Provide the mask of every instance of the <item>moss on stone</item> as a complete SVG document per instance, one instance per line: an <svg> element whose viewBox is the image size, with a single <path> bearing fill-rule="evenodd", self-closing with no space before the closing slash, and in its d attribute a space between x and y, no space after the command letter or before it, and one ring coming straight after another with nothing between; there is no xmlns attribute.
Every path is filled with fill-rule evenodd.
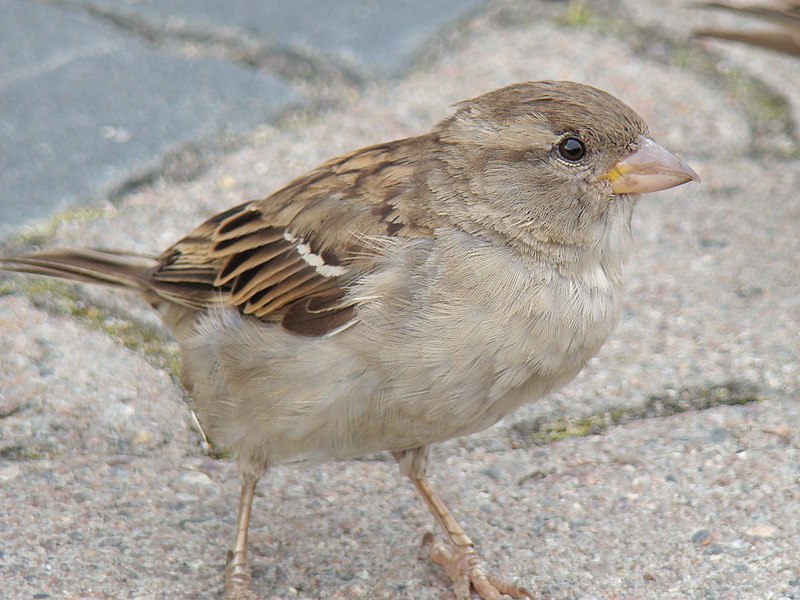
<svg viewBox="0 0 800 600"><path fill-rule="evenodd" d="M179 354L177 345L163 330L133 321L117 314L110 308L93 302L84 297L74 285L55 279L31 278L20 278L15 284L17 289L36 306L54 314L71 316L90 329L103 332L127 348L140 354L153 365L170 371L173 376L177 378L179 374Z"/></svg>
<svg viewBox="0 0 800 600"><path fill-rule="evenodd" d="M66 210L57 213L44 220L29 225L13 235L9 238L8 245L12 247L21 247L25 248L46 245L48 241L52 239L58 227L66 223L85 223L109 216L114 212L114 208L110 206L91 206L87 207L79 207Z"/></svg>
<svg viewBox="0 0 800 600"><path fill-rule="evenodd" d="M670 416L686 412L704 410L720 406L733 406L749 404L760 400L756 386L749 383L738 381L730 381L703 387L690 387L679 390L673 390L651 396L641 406L621 407L611 407L600 412L575 418L559 417L551 420L540 418L518 422L511 426L511 433L516 447L526 447L546 445L567 438L583 437L605 433L609 428L638 420Z"/></svg>

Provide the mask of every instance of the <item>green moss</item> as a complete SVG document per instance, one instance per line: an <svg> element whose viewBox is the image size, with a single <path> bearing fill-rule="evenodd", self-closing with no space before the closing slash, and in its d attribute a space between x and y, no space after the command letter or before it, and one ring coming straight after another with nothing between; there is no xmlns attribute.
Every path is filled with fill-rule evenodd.
<svg viewBox="0 0 800 600"><path fill-rule="evenodd" d="M689 68L692 66L694 59L691 48L685 47L678 47L673 50L672 55L672 61L676 66L684 68Z"/></svg>
<svg viewBox="0 0 800 600"><path fill-rule="evenodd" d="M217 460L228 461L232 460L234 456L231 450L222 447L216 446L209 442L208 449L207 447L206 454L211 458Z"/></svg>
<svg viewBox="0 0 800 600"><path fill-rule="evenodd" d="M794 133L790 104L785 98L772 92L764 83L744 73L734 70L730 70L724 74L724 79L726 90L739 105L743 108L752 124L756 135L762 137L772 132L781 133ZM774 144L772 148L774 152Z"/></svg>
<svg viewBox="0 0 800 600"><path fill-rule="evenodd" d="M637 420L664 417L691 411L705 410L719 406L727 405L732 406L749 404L760 400L755 386L746 382L731 381L705 387L693 387L651 396L641 406L625 407L613 407L598 413L574 418L559 417L553 420L539 419L518 422L511 427L512 436L518 448L545 445L567 438L583 437L604 434L609 428Z"/></svg>
<svg viewBox="0 0 800 600"><path fill-rule="evenodd" d="M13 295L16 290L16 286L14 281L9 279L0 280L0 297L5 296Z"/></svg>
<svg viewBox="0 0 800 600"><path fill-rule="evenodd" d="M17 289L35 305L51 313L71 316L89 328L107 334L127 348L140 354L153 365L170 371L177 378L179 373L179 356L177 344L169 338L163 330L129 320L117 315L109 308L89 301L81 295L75 286L56 279L22 278L16 282Z"/></svg>
<svg viewBox="0 0 800 600"><path fill-rule="evenodd" d="M58 454L54 449L48 446L38 447L28 447L20 445L13 445L0 448L0 460L13 461L21 461L42 460L55 458Z"/></svg>
<svg viewBox="0 0 800 600"><path fill-rule="evenodd" d="M58 227L66 223L84 223L108 216L114 211L113 207L103 206L104 207L94 206L90 207L80 207L66 210L55 214L45 220L29 225L9 238L9 244L14 247L44 246L54 235Z"/></svg>
<svg viewBox="0 0 800 600"><path fill-rule="evenodd" d="M593 15L589 9L588 3L582 0L576 0L568 3L559 20L563 25L575 27L583 27L589 25L593 19Z"/></svg>

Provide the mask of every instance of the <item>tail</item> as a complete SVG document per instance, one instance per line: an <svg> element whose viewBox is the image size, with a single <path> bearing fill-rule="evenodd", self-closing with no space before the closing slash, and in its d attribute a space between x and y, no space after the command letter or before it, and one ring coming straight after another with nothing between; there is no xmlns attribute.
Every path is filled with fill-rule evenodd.
<svg viewBox="0 0 800 600"><path fill-rule="evenodd" d="M80 282L138 290L146 289L145 274L158 265L157 260L153 257L128 252L85 248L59 249L32 254L13 257L0 257L0 270L48 276Z"/></svg>

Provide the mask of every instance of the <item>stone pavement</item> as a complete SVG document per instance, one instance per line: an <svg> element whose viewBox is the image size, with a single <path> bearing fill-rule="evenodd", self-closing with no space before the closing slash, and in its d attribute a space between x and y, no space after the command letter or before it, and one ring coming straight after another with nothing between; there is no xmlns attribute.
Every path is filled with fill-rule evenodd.
<svg viewBox="0 0 800 600"><path fill-rule="evenodd" d="M3 3L0 44L15 36L11 53L0 51L0 101L3 136L33 142L1 147L2 209L8 211L6 251L45 245L98 245L157 252L208 215L247 198L263 196L326 158L355 147L424 131L445 115L449 104L514 81L549 78L581 80L613 92L646 117L655 138L687 159L704 181L643 199L634 218L637 248L627 270L627 295L619 330L577 380L547 400L526 408L489 431L438 447L432 476L492 568L518 577L542 599L800 599L800 341L800 145L798 141L800 62L751 48L689 40L690 26L739 23L733 17L686 9L678 0L612 0L589 3L499 0L485 3L340 3L331 14L256 2L216 15L216 2L103 2ZM234 465L207 455L174 377L175 347L137 299L26 279L0 281L0 589L4 598L221 598L222 565L233 536L238 486ZM442 572L420 557L419 538L430 525L426 510L385 456L307 468L278 468L262 481L254 508L252 538L254 577L263 598L449 598L449 585ZM123 98L100 92L102 82L85 83L89 65L106 64ZM76 101L61 120L41 91L51 87ZM21 225L58 208L87 206L55 214L31 228ZM284 19L263 19L262 6L285 8ZM110 99L131 102L112 120ZM357 21L346 6L371 6ZM9 188L25 201L7 202ZM40 35L22 35L36 23Z"/></svg>
<svg viewBox="0 0 800 600"><path fill-rule="evenodd" d="M117 198L166 174L173 180L193 178L220 154L246 142L246 134L291 112L319 103L332 104L368 80L398 76L425 50L434 35L484 3L479 0L376 2L307 0L295 2L244 0L233 2L186 0L141 1L137 0L68 0L49 2L2 0L0 31L0 236L59 210L95 203L101 198Z"/></svg>

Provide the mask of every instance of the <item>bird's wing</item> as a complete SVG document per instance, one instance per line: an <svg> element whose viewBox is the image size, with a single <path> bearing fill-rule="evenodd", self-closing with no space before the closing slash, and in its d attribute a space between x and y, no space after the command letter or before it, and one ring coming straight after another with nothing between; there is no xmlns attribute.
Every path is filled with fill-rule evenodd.
<svg viewBox="0 0 800 600"><path fill-rule="evenodd" d="M419 182L415 181L418 164L410 157L426 155L416 146L430 142L423 136L370 147L333 159L265 199L242 204L212 217L162 254L157 267L148 276L148 287L160 297L188 307L202 308L221 303L263 320L278 322L288 330L309 335L321 335L341 327L353 318L356 304L347 297L347 287L369 268L369 261L362 260L370 238L393 237L413 238L428 235L430 231L406 209L404 199L418 192Z"/></svg>

